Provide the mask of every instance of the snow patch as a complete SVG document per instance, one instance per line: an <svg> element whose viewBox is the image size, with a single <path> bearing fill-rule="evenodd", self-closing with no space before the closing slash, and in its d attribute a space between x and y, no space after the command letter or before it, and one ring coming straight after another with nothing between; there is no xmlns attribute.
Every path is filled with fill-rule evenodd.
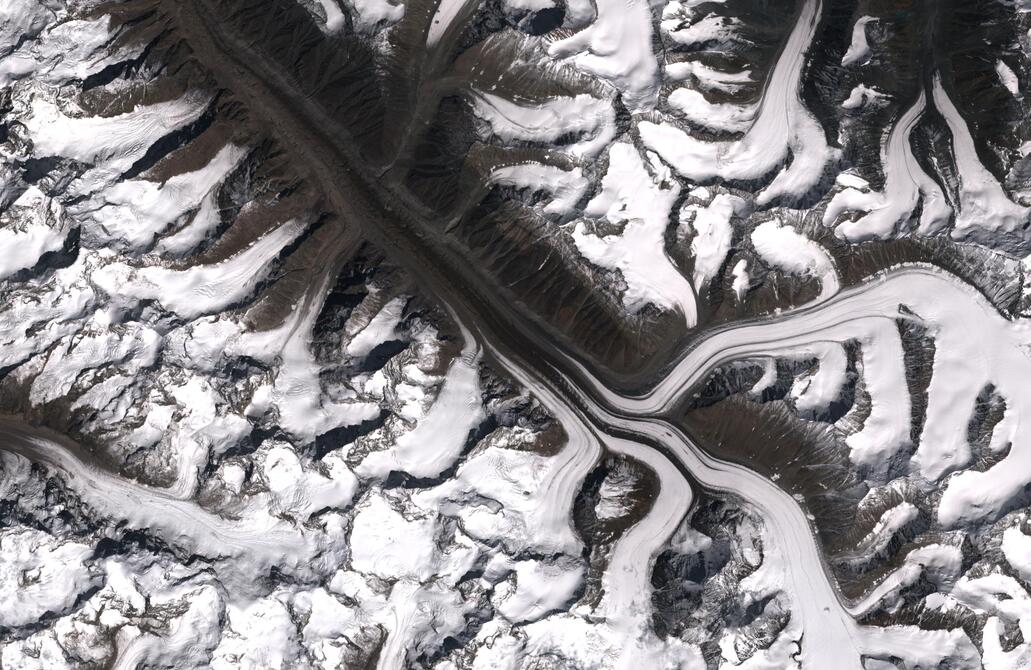
<svg viewBox="0 0 1031 670"><path fill-rule="evenodd" d="M952 237L959 240L968 240L996 246L1008 235L1013 236L1024 242L1027 235L1024 227L1029 220L1029 210L1011 200L997 179L981 162L977 154L975 144L966 123L942 86L940 76L935 75L933 90L934 102L946 121L952 135L954 155L959 182L959 206Z"/></svg>
<svg viewBox="0 0 1031 670"><path fill-rule="evenodd" d="M867 40L866 27L869 23L878 20L874 17L868 16L863 16L858 19L854 25L850 46L841 60L841 65L846 67L857 64L862 65L866 63L870 58L871 50Z"/></svg>
<svg viewBox="0 0 1031 670"><path fill-rule="evenodd" d="M791 227L771 219L761 224L754 229L751 236L753 247L761 259L770 266L792 275L817 278L821 284L821 291L817 301L825 300L837 293L839 286L839 279L835 265L829 253L817 243L797 232Z"/></svg>
<svg viewBox="0 0 1031 670"><path fill-rule="evenodd" d="M578 67L607 81L622 92L624 101L631 111L645 111L655 106L660 85L658 63L652 48L652 17L649 3L644 0L596 0L596 17L592 24L577 33L549 45L549 56L560 59L568 59Z"/></svg>
<svg viewBox="0 0 1031 670"><path fill-rule="evenodd" d="M739 197L723 193L714 197L708 205L688 204L681 211L681 220L689 218L689 225L694 234L691 244L691 250L695 260L693 283L697 291L702 291L705 287L718 273L730 251L733 234L732 218L745 212L746 202Z"/></svg>
<svg viewBox="0 0 1031 670"><path fill-rule="evenodd" d="M307 228L307 223L291 220L259 238L251 246L228 259L211 265L199 265L180 270L157 266L150 266L137 269L126 263L112 263L94 272L91 278L96 285L126 307L143 300L156 300L167 310L191 320L203 315L217 313L253 294L257 285L269 274L273 262L283 250Z"/></svg>
<svg viewBox="0 0 1031 670"><path fill-rule="evenodd" d="M30 186L0 218L0 281L20 271L33 268L45 254L60 251L63 247L68 234L68 228L63 215L63 208L54 200L46 196L36 186Z"/></svg>
<svg viewBox="0 0 1031 670"><path fill-rule="evenodd" d="M995 68L1000 81L1013 96L1020 96L1020 86L1019 79L1011 68L1003 60L997 60Z"/></svg>
<svg viewBox="0 0 1031 670"><path fill-rule="evenodd" d="M48 612L59 613L71 606L94 581L85 563L94 553L90 547L74 542L62 542L43 532L23 527L10 527L0 530L0 592L4 604L0 608L0 627L18 627L37 622Z"/></svg>
<svg viewBox="0 0 1031 670"><path fill-rule="evenodd" d="M424 417L419 419L414 429L403 434L387 450L370 452L358 467L358 474L364 478L384 479L393 471L406 472L418 478L436 477L453 465L462 453L470 433L484 417L479 380L480 348L470 332L464 331L465 345L461 354L452 362L436 400Z"/></svg>
<svg viewBox="0 0 1031 670"><path fill-rule="evenodd" d="M487 179L489 183L504 186L548 192L552 198L551 202L544 206L543 211L549 214L570 215L588 188L588 183L580 168L567 169L535 163L496 167Z"/></svg>
<svg viewBox="0 0 1031 670"><path fill-rule="evenodd" d="M547 144L553 143L561 137L572 134L583 135L580 139L568 146L562 147L564 151L576 157L591 158L600 153L612 140L616 133L615 114L611 101L584 94L568 97L557 97L532 104L520 104L490 93L478 92L472 96L473 112L488 123L493 134L504 142L525 141Z"/></svg>
<svg viewBox="0 0 1031 670"><path fill-rule="evenodd" d="M609 222L625 225L621 234L601 236L588 232L584 222L577 224L572 233L573 240L586 259L602 267L621 271L627 287L622 300L628 311L635 314L651 302L663 309L679 309L688 327L693 327L697 319L694 292L690 284L675 266L665 251L665 234L670 221L670 211L680 192L679 186L655 154L648 152L647 163L633 145L621 142L613 145L609 154L609 165L599 193L586 205L585 214L589 217L606 218Z"/></svg>

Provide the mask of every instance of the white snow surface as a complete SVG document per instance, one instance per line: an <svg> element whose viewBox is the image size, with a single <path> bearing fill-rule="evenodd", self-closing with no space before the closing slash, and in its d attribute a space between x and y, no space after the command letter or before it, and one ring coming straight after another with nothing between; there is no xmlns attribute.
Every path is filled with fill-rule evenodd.
<svg viewBox="0 0 1031 670"><path fill-rule="evenodd" d="M64 445L38 436L18 425L5 423L1 430L12 450L44 464L63 479L70 489L99 514L123 521L129 528L146 529L169 542L214 558L233 557L244 571L252 568L259 571L272 565L293 568L309 569L308 563L321 549L320 545L325 539L269 515L269 510L256 506L247 510L243 518L235 520L220 517L202 508L192 501L182 500L163 490L137 484L84 463Z"/></svg>
<svg viewBox="0 0 1031 670"><path fill-rule="evenodd" d="M886 320L869 321L867 332L860 334L862 371L870 401L870 412L860 431L847 437L846 442L851 451L850 457L853 462L870 468L885 467L889 458L910 441L911 404L904 369L900 363L903 359L902 341L895 324Z"/></svg>
<svg viewBox="0 0 1031 670"><path fill-rule="evenodd" d="M401 20L405 12L404 4L391 2L390 0L349 0L356 15L358 26L366 30L372 30L382 25L391 25Z"/></svg>
<svg viewBox="0 0 1031 670"><path fill-rule="evenodd" d="M722 132L744 132L754 120L756 111L755 107L728 103L710 103L702 93L692 88L681 87L674 90L668 98L669 105L684 119L696 125Z"/></svg>
<svg viewBox="0 0 1031 670"><path fill-rule="evenodd" d="M253 294L256 285L270 273L272 263L284 248L299 236L308 226L304 221L290 221L276 228L233 257L211 265L197 265L184 269L174 269L156 265L136 269L129 264L116 262L106 266L93 273L92 281L114 298L114 302L128 306L142 300L156 300L167 310L187 319L194 319L202 315L217 313Z"/></svg>
<svg viewBox="0 0 1031 670"><path fill-rule="evenodd" d="M393 507L383 494L372 492L366 499L358 504L351 532L351 565L353 569L385 579L398 579L405 578L419 581L429 579L435 572L434 558L436 550L434 543L435 524L432 517L419 517L408 519Z"/></svg>
<svg viewBox="0 0 1031 670"><path fill-rule="evenodd" d="M734 72L717 69L698 60L688 60L672 63L667 63L665 67L666 77L674 81L682 81L692 77L702 90L724 93L735 93L741 90L744 86L754 83L751 71L743 70Z"/></svg>
<svg viewBox="0 0 1031 670"><path fill-rule="evenodd" d="M796 409L803 416L818 416L829 409L832 403L840 399L847 380L847 355L841 344L818 342L800 353L806 357L813 356L817 359L818 367L816 371L799 377L793 384L790 394Z"/></svg>
<svg viewBox="0 0 1031 670"><path fill-rule="evenodd" d="M107 329L100 322L92 328L84 328L74 340L67 341L51 350L45 358L42 368L31 384L29 399L34 405L42 405L53 401L67 394L80 375L86 371L112 364L125 364L129 371L135 372L154 364L159 353L162 339L159 333L151 328L137 324L117 329Z"/></svg>
<svg viewBox="0 0 1031 670"><path fill-rule="evenodd" d="M344 350L347 355L357 358L366 356L380 343L396 338L397 328L402 318L407 299L402 295L391 300L360 330L352 334Z"/></svg>
<svg viewBox="0 0 1031 670"><path fill-rule="evenodd" d="M612 145L609 154L609 165L600 192L586 205L585 214L589 217L604 218L612 223L625 225L621 234L601 236L588 232L583 222L577 224L572 233L574 242L587 260L602 267L620 271L627 286L622 300L630 313L636 313L650 303L664 309L678 309L689 327L695 325L697 318L694 289L665 252L665 232L670 223L670 212L680 192L680 187L654 153L649 152L646 160L632 144L620 142Z"/></svg>
<svg viewBox="0 0 1031 670"><path fill-rule="evenodd" d="M257 360L269 362L279 361L279 366L270 387L262 392L260 407L251 408L259 415L270 409L276 410L279 425L290 434L306 441L312 441L318 436L339 427L357 425L378 415L378 406L352 393L347 397L328 397L323 392L319 376L321 368L315 361L309 345L316 320L330 288L330 278L322 277L312 290L302 309L300 305L281 326L271 331L244 332L233 338L218 332L213 333L216 346L224 347L227 353L236 356L250 356Z"/></svg>
<svg viewBox="0 0 1031 670"><path fill-rule="evenodd" d="M341 9L336 0L317 0L326 15L325 26L325 30L330 33L336 32L344 26L345 22L345 18Z"/></svg>
<svg viewBox="0 0 1031 670"><path fill-rule="evenodd" d="M564 564L547 563L543 561L531 559L524 561L519 561L514 564L513 578L505 582L495 590L494 602L503 616L512 623L526 623L538 620L550 613L562 609L573 600L583 581L584 571L582 564L578 561L569 561Z"/></svg>
<svg viewBox="0 0 1031 670"><path fill-rule="evenodd" d="M515 448L519 442L519 432L504 431L493 436L486 448L465 460L452 479L416 498L427 507L439 507L444 515L459 517L466 532L472 537L487 542L499 542L512 554L529 551L578 555L582 546L572 527L569 511L579 486L599 448L595 440L581 432L574 435L557 456L547 457ZM462 501L481 498L482 504L466 505Z"/></svg>
<svg viewBox="0 0 1031 670"><path fill-rule="evenodd" d="M0 612L0 626L18 627L34 623L49 612L59 613L72 605L78 597L93 583L94 579L85 563L92 555L92 548L76 542L60 542L47 533L25 527L8 527L0 531L0 592L3 602Z"/></svg>
<svg viewBox="0 0 1031 670"><path fill-rule="evenodd" d="M252 602L227 605L228 622L212 655L211 667L215 670L229 670L237 668L281 670L299 666L303 652L296 637L294 624L287 606L273 596Z"/></svg>
<svg viewBox="0 0 1031 670"><path fill-rule="evenodd" d="M97 166L81 178L76 190L88 192L124 172L143 156L153 141L197 119L203 112L208 99L188 94L179 99L138 107L127 113L110 117L86 117L70 116L52 101L39 97L32 99L30 113L21 118L31 137L36 155L64 157Z"/></svg>
<svg viewBox="0 0 1031 670"><path fill-rule="evenodd" d="M622 93L625 104L632 111L644 111L653 107L657 100L660 83L658 62L652 49L653 23L649 3L644 0L596 0L596 18L589 26L570 36L549 45L549 55L559 59L568 59L578 67L610 83Z"/></svg>
<svg viewBox="0 0 1031 670"><path fill-rule="evenodd" d="M114 49L110 44L109 16L101 16L91 20L71 19L67 10L56 2L39 2L32 0L9 0L0 10L0 86L11 86L21 82L38 82L60 86L74 80L81 80L113 63L134 57L143 48L137 44L126 44Z"/></svg>
<svg viewBox="0 0 1031 670"><path fill-rule="evenodd" d="M978 157L975 145L967 124L942 85L940 77L936 75L933 85L933 100L938 110L944 117L951 133L956 166L959 182L959 205L952 234L952 238L985 243L997 243L1008 235L1026 239L1025 227L1031 215L1031 210L1012 201L996 177L987 169Z"/></svg>
<svg viewBox="0 0 1031 670"><path fill-rule="evenodd" d="M734 278L732 284L732 288L738 302L742 302L750 286L749 264L747 259L740 259L734 266L732 273Z"/></svg>
<svg viewBox="0 0 1031 670"><path fill-rule="evenodd" d="M835 231L838 237L855 243L871 239L888 239L903 230L919 204L922 210L915 230L922 235L933 235L947 225L952 213L952 209L938 184L927 175L914 156L911 147L911 135L925 108L925 97L922 92L916 103L901 116L892 128L881 151L881 159L884 172L884 191L880 192L852 187L846 188L835 194L824 213L824 224L836 226ZM865 211L858 219L839 221L844 212Z"/></svg>
<svg viewBox="0 0 1031 670"><path fill-rule="evenodd" d="M830 254L817 243L797 232L791 227L774 220L770 220L761 224L754 229L751 236L753 247L761 259L770 266L791 275L816 278L820 281L821 291L818 300L825 300L836 293L839 288L839 280L837 270Z"/></svg>
<svg viewBox="0 0 1031 670"><path fill-rule="evenodd" d="M0 218L0 282L20 271L33 268L45 254L60 251L63 247L69 231L61 205L45 195L33 185L25 191Z"/></svg>
<svg viewBox="0 0 1031 670"><path fill-rule="evenodd" d="M9 0L0 9L0 58L9 55L22 37L30 38L39 34L48 24L52 19L53 10L42 3L32 0Z"/></svg>
<svg viewBox="0 0 1031 670"><path fill-rule="evenodd" d="M306 468L292 448L286 445L278 445L269 450L265 455L262 465L262 473L268 485L271 499L270 508L274 514L290 516L306 522L312 514L327 509L349 507L358 487L358 481L339 456L330 455L320 461L323 469Z"/></svg>
<svg viewBox="0 0 1031 670"><path fill-rule="evenodd" d="M483 418L479 377L480 350L476 341L468 331L462 334L465 340L462 352L451 364L435 401L426 414L418 420L414 429L401 435L389 449L370 453L359 466L358 474L364 477L385 479L392 471L405 472L419 478L436 477L452 466L461 454L470 433Z"/></svg>
<svg viewBox="0 0 1031 670"><path fill-rule="evenodd" d="M151 246L156 237L167 232L174 226L192 215L194 219L188 233L184 231L168 240L162 240L162 245L174 251L186 252L191 250L218 225L215 199L218 187L247 152L241 147L227 145L218 152L207 165L198 170L174 176L161 184L145 180L132 180L122 181L96 195L90 205L77 206L77 212L84 213L90 222L84 234L103 242L115 242L130 250L142 250Z"/></svg>
<svg viewBox="0 0 1031 670"><path fill-rule="evenodd" d="M863 107L872 101L886 97L885 94L872 87L868 87L861 83L853 88L848 97L841 105L844 109L851 110Z"/></svg>
<svg viewBox="0 0 1031 670"><path fill-rule="evenodd" d="M548 192L552 199L542 210L547 214L568 215L574 212L576 204L580 201L589 186L580 168L565 170L558 167L534 163L495 167L488 179L489 183L504 186Z"/></svg>
<svg viewBox="0 0 1031 670"><path fill-rule="evenodd" d="M1031 581L1031 536L1024 533L1017 527L1011 527L1004 530L1001 548L1007 561L1024 581Z"/></svg>
<svg viewBox="0 0 1031 670"><path fill-rule="evenodd" d="M525 141L548 144L567 134L579 134L581 139L562 149L575 157L592 158L599 154L612 140L615 135L615 113L611 101L584 94L553 98L531 104L514 102L488 92L477 92L472 97L474 113L487 122L493 135L504 142Z"/></svg>
<svg viewBox="0 0 1031 670"><path fill-rule="evenodd" d="M1018 78L1010 66L1001 60L997 60L995 68L1000 81L1013 96L1020 96L1020 84Z"/></svg>
<svg viewBox="0 0 1031 670"><path fill-rule="evenodd" d="M756 199L758 205L767 205L781 198L801 198L820 182L829 163L837 159L839 151L828 146L821 125L805 107L800 97L801 76L805 63L805 54L813 39L820 15L821 0L807 0L778 61L772 71L754 120L740 139L713 142L694 137L668 121L658 122L644 121L639 124L640 135L645 145L671 164L678 173L692 181L703 182L719 179L730 181L754 181L779 169L778 174Z"/></svg>
<svg viewBox="0 0 1031 670"><path fill-rule="evenodd" d="M919 509L911 503L903 502L883 512L872 530L857 544L865 551L871 553L877 553L884 550L899 530L919 516Z"/></svg>
<svg viewBox="0 0 1031 670"><path fill-rule="evenodd" d="M842 66L863 65L869 60L871 54L871 50L867 39L866 28L869 23L878 19L876 17L866 16L862 16L854 23L850 46L841 60Z"/></svg>
<svg viewBox="0 0 1031 670"><path fill-rule="evenodd" d="M718 273L730 251L733 234L732 217L742 214L746 205L744 200L734 195L722 193L717 195L706 205L689 204L682 209L680 215L682 220L690 216L689 225L695 234L691 242L691 251L694 259L693 286L700 292Z"/></svg>
<svg viewBox="0 0 1031 670"><path fill-rule="evenodd" d="M708 13L699 18L694 14L692 5L699 4L692 1L687 2L687 8L682 2L672 1L664 7L660 27L677 44L685 46L694 46L708 43L727 44L732 41L735 28L741 23L739 19L719 15L715 13ZM688 16L690 21L684 21Z"/></svg>

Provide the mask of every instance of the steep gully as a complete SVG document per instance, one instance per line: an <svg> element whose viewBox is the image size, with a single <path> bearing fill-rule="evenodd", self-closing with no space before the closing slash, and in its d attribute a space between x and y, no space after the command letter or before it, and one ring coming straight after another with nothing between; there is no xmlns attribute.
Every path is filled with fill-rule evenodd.
<svg viewBox="0 0 1031 670"><path fill-rule="evenodd" d="M297 91L288 74L278 70L256 50L225 33L205 0L168 3L181 31L221 84L241 98L313 180L321 184L332 206L346 224L355 226L419 278L423 286L454 312L459 323L474 327L486 350L501 367L536 394L563 423L572 440L584 445L569 462L571 468L589 469L600 445L638 458L658 472L664 488L651 513L627 533L615 549L606 577L602 609L609 618L628 617L645 626L649 604L649 564L687 511L692 499L687 478L708 489L729 493L755 508L764 518L787 579L785 586L804 633L800 658L806 668L861 668L862 654L905 656L905 648L914 644L910 632L861 627L851 618L826 568L806 516L796 501L777 485L742 466L716 460L662 416L720 363L744 356L768 353L791 343L846 339L848 323L858 317L899 318L898 307L940 288L959 292L958 281L926 268L898 268L811 308L797 310L777 319L730 325L693 342L673 369L645 394L627 397L612 390L573 356L557 350L541 326L512 311L475 273L451 242L418 216L419 208L393 187L365 174L335 121ZM4 426L5 441L22 454L73 476L78 466L55 455L54 449ZM104 481L97 486L112 491L118 485Z"/></svg>

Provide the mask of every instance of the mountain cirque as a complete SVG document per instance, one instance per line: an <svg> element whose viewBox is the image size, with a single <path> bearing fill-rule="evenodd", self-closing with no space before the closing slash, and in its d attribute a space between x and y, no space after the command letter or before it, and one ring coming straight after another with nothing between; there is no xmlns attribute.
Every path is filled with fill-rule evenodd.
<svg viewBox="0 0 1031 670"><path fill-rule="evenodd" d="M1023 91L1031 81L1031 4L1023 0L818 1L408 0L5 0L0 18L0 668L420 668L444 670L615 668L996 669L1031 667L1031 392L1031 280L1031 130Z"/></svg>

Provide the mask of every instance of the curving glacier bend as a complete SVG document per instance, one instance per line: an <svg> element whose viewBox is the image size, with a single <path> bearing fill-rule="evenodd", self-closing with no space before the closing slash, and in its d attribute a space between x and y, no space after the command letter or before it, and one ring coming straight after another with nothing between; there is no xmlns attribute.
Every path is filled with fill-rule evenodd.
<svg viewBox="0 0 1031 670"><path fill-rule="evenodd" d="M1031 661L1031 471L1025 434L1031 284L1027 280L1031 164L1025 100L1031 15L1025 2L857 3L832 0L695 2L235 0L13 0L0 8L0 582L0 667L9 668L662 668L1025 668Z"/></svg>
<svg viewBox="0 0 1031 670"><path fill-rule="evenodd" d="M909 317L928 324L958 350L939 349L951 369L987 357L986 373L1016 401L1031 369L1027 338L1031 333L1028 324L1006 320L979 292L935 268L903 265L818 305L791 312L779 319L728 327L695 344L656 387L645 395L628 397L612 392L581 367L579 372L606 407L591 406L604 424L647 437L678 461L706 488L730 492L760 509L772 532L792 593L805 594L796 605L806 631L832 643L802 648L803 667L846 667L850 656L858 668L860 658L881 655L902 658L918 667L935 666L952 656L976 664L976 651L966 636L905 629L866 629L860 626L829 579L819 549L813 541L809 522L792 496L746 468L712 459L686 436L664 422L647 418L668 411L716 367L736 359L776 356L820 342L844 342L869 329L868 323ZM947 527L975 516L998 516L1025 486L1027 447L1010 453L986 473L971 473L951 480L939 508L940 521ZM940 416L929 417L926 425L940 430L950 421L967 419L958 410L955 397L946 397L936 405ZM957 458L957 450L943 449L923 459ZM585 403L592 401L568 379L565 385ZM883 435L870 438L883 447ZM972 338L971 323L981 327ZM964 383L950 379L955 388ZM1018 404L1009 411L1022 412ZM932 479L942 476L932 469Z"/></svg>

